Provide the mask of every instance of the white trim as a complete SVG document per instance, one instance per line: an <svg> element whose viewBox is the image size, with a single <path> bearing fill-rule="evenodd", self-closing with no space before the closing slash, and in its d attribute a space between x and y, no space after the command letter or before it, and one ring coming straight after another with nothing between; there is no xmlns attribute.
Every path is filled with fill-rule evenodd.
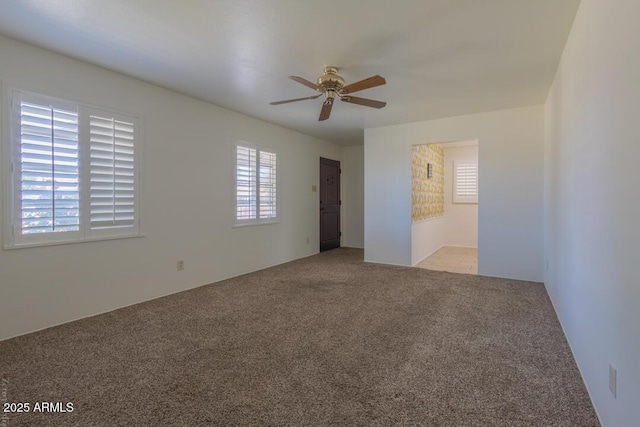
<svg viewBox="0 0 640 427"><path fill-rule="evenodd" d="M3 215L2 228L2 234L3 248L7 248L12 243L13 239L12 219L13 215L11 211L13 206L12 200L14 199L13 194L13 171L12 150L10 126L12 101L9 95L10 91L6 84L0 85L0 120L2 124L2 130L0 148L2 172L0 179L2 183L0 189ZM9 112L5 112L5 108L9 108Z"/></svg>
<svg viewBox="0 0 640 427"><path fill-rule="evenodd" d="M236 223L231 227L234 228L239 228L257 226L270 225L281 224L281 220L277 220L269 221L265 220L258 222L256 222L252 220L244 220L240 223Z"/></svg>
<svg viewBox="0 0 640 427"><path fill-rule="evenodd" d="M4 247L5 250L12 250L30 248L38 247L55 246L61 245L103 241L145 237L147 236L141 233L136 235L106 236L97 237L84 239L80 240L65 240L31 244L23 244L15 245L8 247Z"/></svg>

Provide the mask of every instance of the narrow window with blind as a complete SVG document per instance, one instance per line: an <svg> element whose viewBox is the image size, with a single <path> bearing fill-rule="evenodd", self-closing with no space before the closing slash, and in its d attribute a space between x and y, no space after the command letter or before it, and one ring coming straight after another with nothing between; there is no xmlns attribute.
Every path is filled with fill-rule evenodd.
<svg viewBox="0 0 640 427"><path fill-rule="evenodd" d="M5 233L5 248L132 236L139 235L138 182L138 123L136 118L44 96L13 90L11 96L10 138L7 143L8 179L10 191L6 198L9 224Z"/></svg>
<svg viewBox="0 0 640 427"><path fill-rule="evenodd" d="M235 182L236 186L235 215L236 225L276 222L278 217L278 200L277 155L273 150L250 144L242 143L236 143L236 149Z"/></svg>
<svg viewBox="0 0 640 427"><path fill-rule="evenodd" d="M469 203L471 204L478 203L478 167L477 163L459 162L454 162L453 168L454 172L453 181L453 203Z"/></svg>

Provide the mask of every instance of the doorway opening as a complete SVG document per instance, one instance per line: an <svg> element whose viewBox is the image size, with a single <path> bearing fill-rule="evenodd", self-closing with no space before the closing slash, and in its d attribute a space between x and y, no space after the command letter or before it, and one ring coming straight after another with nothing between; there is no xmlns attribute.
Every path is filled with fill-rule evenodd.
<svg viewBox="0 0 640 427"><path fill-rule="evenodd" d="M341 206L340 191L340 178L341 170L339 161L324 158L320 158L319 194L320 242L320 252L340 247L341 234L340 221L340 210Z"/></svg>
<svg viewBox="0 0 640 427"><path fill-rule="evenodd" d="M468 141L421 144L412 146L412 223L411 230L412 250L411 257L413 266L435 270L472 274L478 274L478 179L479 175L478 156L478 140Z"/></svg>

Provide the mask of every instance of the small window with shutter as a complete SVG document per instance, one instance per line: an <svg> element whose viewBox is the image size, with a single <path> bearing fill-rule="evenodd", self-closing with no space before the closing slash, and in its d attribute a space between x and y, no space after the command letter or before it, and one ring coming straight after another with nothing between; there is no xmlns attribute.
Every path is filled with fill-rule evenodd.
<svg viewBox="0 0 640 427"><path fill-rule="evenodd" d="M277 155L274 150L239 141L236 145L235 184L236 182L235 201L236 209L235 216L236 224L240 225L245 224L268 223L277 221L278 215L278 168Z"/></svg>
<svg viewBox="0 0 640 427"><path fill-rule="evenodd" d="M478 203L478 167L477 163L461 162L454 162L453 167L454 174L453 179L453 203Z"/></svg>
<svg viewBox="0 0 640 427"><path fill-rule="evenodd" d="M10 224L5 231L5 248L139 235L138 166L138 118L49 97L13 90L11 94L11 113L9 146L7 152L9 192L7 196Z"/></svg>

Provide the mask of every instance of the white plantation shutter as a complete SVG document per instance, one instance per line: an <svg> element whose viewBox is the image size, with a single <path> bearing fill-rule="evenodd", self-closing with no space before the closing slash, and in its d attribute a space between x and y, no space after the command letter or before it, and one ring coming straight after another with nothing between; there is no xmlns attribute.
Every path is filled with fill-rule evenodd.
<svg viewBox="0 0 640 427"><path fill-rule="evenodd" d="M121 120L108 116L90 114L89 119L89 142L90 146L89 175L89 183L90 230L121 228L133 228L136 223L136 190L134 145L136 124L131 120Z"/></svg>
<svg viewBox="0 0 640 427"><path fill-rule="evenodd" d="M240 224L247 223L267 222L277 219L277 154L257 146L241 143L237 143L236 148L236 222Z"/></svg>
<svg viewBox="0 0 640 427"><path fill-rule="evenodd" d="M14 106L19 112L19 207L17 216L19 220L16 228L19 235L40 233L71 232L79 230L80 217L79 208L80 201L79 180L78 122L78 113L71 108L60 107L44 99L32 101L27 97L15 99L19 106Z"/></svg>
<svg viewBox="0 0 640 427"><path fill-rule="evenodd" d="M11 183L6 194L8 216L12 225L4 236L5 248L139 235L138 188L138 123L136 118L87 107L79 104L35 94L13 90L11 96L10 138L6 142L9 155L5 159L6 176Z"/></svg>
<svg viewBox="0 0 640 427"><path fill-rule="evenodd" d="M478 203L478 167L477 163L454 162L454 174L453 197L453 203Z"/></svg>
<svg viewBox="0 0 640 427"><path fill-rule="evenodd" d="M277 217L277 163L276 154L260 150L259 188L259 217L262 219L272 219Z"/></svg>
<svg viewBox="0 0 640 427"><path fill-rule="evenodd" d="M236 155L236 220L239 221L252 219L256 219L256 210L257 196L256 185L257 181L256 164L256 149L243 146L237 146Z"/></svg>

